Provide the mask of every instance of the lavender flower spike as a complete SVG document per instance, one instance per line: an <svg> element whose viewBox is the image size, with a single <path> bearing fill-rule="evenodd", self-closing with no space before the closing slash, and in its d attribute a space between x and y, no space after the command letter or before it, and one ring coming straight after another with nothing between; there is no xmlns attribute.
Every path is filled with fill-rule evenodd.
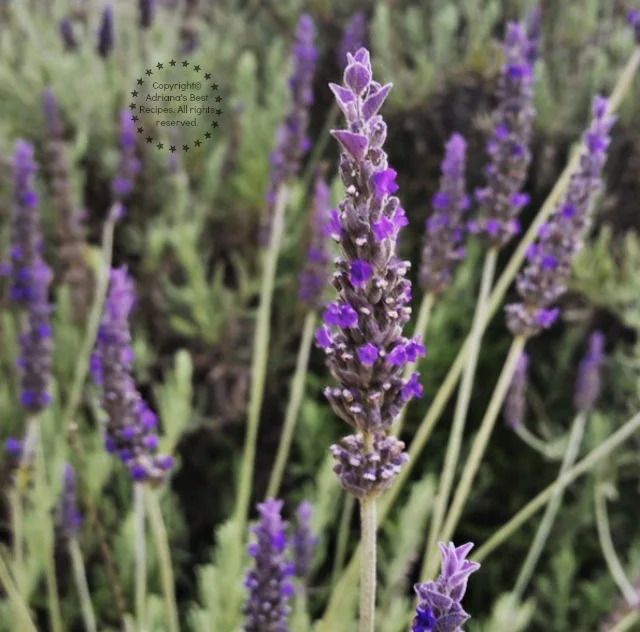
<svg viewBox="0 0 640 632"><path fill-rule="evenodd" d="M63 482L59 506L60 523L64 534L68 539L72 539L76 537L82 523L82 518L79 512L77 501L77 488L76 477L74 469L70 464L65 463L63 469Z"/></svg>
<svg viewBox="0 0 640 632"><path fill-rule="evenodd" d="M517 364L509 389L506 396L503 408L503 412L505 420L508 426L513 429L519 426L523 423L526 406L526 401L525 397L527 382L527 375L529 362L529 358L527 352L522 352Z"/></svg>
<svg viewBox="0 0 640 632"><path fill-rule="evenodd" d="M38 167L33 159L34 148L27 142L17 140L13 161L14 199L12 214L11 280L10 295L13 300L25 313L24 323L20 338L21 355L19 359L22 389L20 400L23 407L31 413L37 413L49 403L51 398L47 390L51 376L52 350L49 297L48 292L52 274L41 255L43 246L37 204L37 196L32 182Z"/></svg>
<svg viewBox="0 0 640 632"><path fill-rule="evenodd" d="M316 177L310 225L310 239L306 264L299 277L299 298L311 309L316 310L321 308L324 304L324 295L329 275L328 267L329 263L329 254L327 246L327 228L329 216L329 198L330 192L325 180L323 172L319 169Z"/></svg>
<svg viewBox="0 0 640 632"><path fill-rule="evenodd" d="M291 545L295 576L302 580L306 580L310 574L314 551L319 539L312 532L310 523L313 511L309 502L305 500L301 502L296 511L297 525L293 536Z"/></svg>
<svg viewBox="0 0 640 632"><path fill-rule="evenodd" d="M149 28L153 21L153 17L155 0L139 0L138 4L139 8L139 19L140 27L143 29Z"/></svg>
<svg viewBox="0 0 640 632"><path fill-rule="evenodd" d="M117 201L120 201L129 195L133 189L136 176L140 169L140 163L135 156L136 135L135 124L129 111L123 110L120 115L120 143L121 153L116 176L113 181L112 187L114 196Z"/></svg>
<svg viewBox="0 0 640 632"><path fill-rule="evenodd" d="M289 632L287 621L290 610L288 603L290 597L293 593L293 587L288 578L293 574L293 566L285 561L286 551L285 525L281 518L282 501L270 499L258 506L260 521L252 530L256 537L257 542L249 546L249 553L254 559L254 566L247 574L245 585L249 592L243 611L245 618L243 632Z"/></svg>
<svg viewBox="0 0 640 632"><path fill-rule="evenodd" d="M595 195L601 186L601 178L610 139L609 132L616 118L607 114L607 100L599 96L593 101L593 120L583 139L584 144L578 168L571 176L566 194L547 223L542 225L538 234L538 242L529 246L526 266L517 278L516 285L523 302L506 306L507 323L514 336L533 336L554 323L559 313L559 309L550 307L566 291L566 283L570 273L573 258L582 247L585 234L590 224L590 211Z"/></svg>
<svg viewBox="0 0 640 632"><path fill-rule="evenodd" d="M133 281L128 277L125 268L111 270L109 290L91 364L91 371L95 381L102 391L101 403L107 415L105 446L108 452L118 456L136 482L148 481L159 485L172 465L171 457L157 454L158 440L156 433L157 420L137 390L131 375L131 365L133 356L128 318L134 302Z"/></svg>
<svg viewBox="0 0 640 632"><path fill-rule="evenodd" d="M297 174L303 156L311 146L307 134L309 115L308 110L313 101L312 83L317 53L314 43L315 35L315 28L312 18L304 13L299 21L294 44L291 53L291 62L293 70L288 82L291 93L289 110L276 133L275 148L270 157L271 172L269 185L266 197L267 211L261 233L261 240L266 244L270 241L271 225L278 190L281 184Z"/></svg>
<svg viewBox="0 0 640 632"><path fill-rule="evenodd" d="M115 37L114 33L113 12L111 5L104 8L102 15L100 26L98 32L98 40L97 51L100 56L104 58L107 58L113 50Z"/></svg>
<svg viewBox="0 0 640 632"><path fill-rule="evenodd" d="M343 487L360 499L376 495L389 486L407 459L402 442L387 434L403 406L414 396L422 394L415 372L406 383L402 377L404 366L425 354L419 338L407 339L401 333L410 316L411 285L406 275L410 264L397 258L396 251L398 231L408 223L397 197L396 172L389 168L383 146L387 129L382 117L377 113L392 86L373 82L368 50L361 48L353 56L349 54L344 76L344 87L329 84L347 120L347 129L331 131L342 147L339 171L347 195L332 214L329 230L331 236L340 243L342 254L336 261L337 270L333 276L333 284L338 292L338 299L327 306L323 316L325 325L316 332L316 343L325 350L328 366L340 386L326 388L325 393L335 413L358 431L330 449L338 463L335 468Z"/></svg>
<svg viewBox="0 0 640 632"><path fill-rule="evenodd" d="M440 576L436 580L414 585L419 600L412 626L412 632L462 632L461 627L471 616L461 607L461 602L465 594L469 576L480 568L480 564L468 561L466 557L474 545L470 542L457 548L451 543L447 546L439 542L442 562L442 568Z"/></svg>
<svg viewBox="0 0 640 632"><path fill-rule="evenodd" d="M592 410L600 393L601 385L601 370L604 359L604 349L605 339L602 332L596 331L590 335L588 351L581 361L578 370L578 376L576 381L574 397L574 404L577 410L584 413L588 412Z"/></svg>
<svg viewBox="0 0 640 632"><path fill-rule="evenodd" d="M520 230L517 218L520 211L528 202L528 196L520 192L526 178L531 157L529 146L534 115L533 100L533 63L539 47L539 32L535 27L537 21L528 19L529 25L508 22L504 49L506 60L501 73L498 89L499 104L493 115L494 121L493 135L486 147L491 162L485 169L487 184L485 188L476 190L476 198L481 207L480 217L469 225L472 232L479 232L486 236L491 247L502 247Z"/></svg>
<svg viewBox="0 0 640 632"><path fill-rule="evenodd" d="M352 15L345 27L342 39L338 51L338 62L340 69L348 64L347 53L353 54L364 45L366 33L366 18L364 12L360 11Z"/></svg>
<svg viewBox="0 0 640 632"><path fill-rule="evenodd" d="M67 16L59 22L59 32L65 51L70 52L75 51L78 47L78 43L74 33L72 21Z"/></svg>
<svg viewBox="0 0 640 632"><path fill-rule="evenodd" d="M426 293L439 294L444 290L451 280L453 266L464 257L464 249L461 245L464 233L463 214L469 207L469 199L465 192L466 143L461 134L453 134L446 146L445 158L442 163L442 174L439 192L434 195L432 202L434 212L426 223L426 232L419 278L422 287Z"/></svg>

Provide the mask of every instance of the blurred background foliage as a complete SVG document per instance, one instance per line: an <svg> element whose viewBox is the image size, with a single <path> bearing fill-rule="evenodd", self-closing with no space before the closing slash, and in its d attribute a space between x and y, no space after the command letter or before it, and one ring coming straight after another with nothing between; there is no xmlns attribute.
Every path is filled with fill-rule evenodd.
<svg viewBox="0 0 640 632"><path fill-rule="evenodd" d="M59 272L59 241L48 173L42 91L48 85L56 95L63 118L75 203L86 211L88 266L96 259L117 158L118 115L145 66L181 54L216 75L224 100L223 122L212 140L169 163L166 154L139 144L142 173L116 234L114 263L127 265L137 282L138 299L134 323L137 381L162 422L164 451L175 449L179 462L163 497L185 630L227 632L237 629L242 591L224 554L234 526L224 522L233 508L234 478L242 445L261 254L257 240L275 131L287 106L287 56L298 16L305 10L316 20L320 53L311 118L311 139L320 141L333 102L326 83L339 79L338 47L345 24L356 11L364 11L376 78L396 85L383 111L389 127L388 149L411 225L403 235L402 254L417 265L428 201L437 188L444 141L455 130L469 138L469 184L480 185L485 139L501 57L499 42L506 20L519 18L532 3L524 0L343 1L167 0L159 3L152 28L139 30L136 1L115 0L115 48L106 60L96 54L96 34L102 4L92 0L0 0L0 239L6 256L11 178L9 159L16 138L33 141L42 165L38 181L46 238L45 259ZM597 327L605 332L608 355L604 394L587 430L586 451L638 410L640 379L640 247L638 205L640 189L639 81L621 109L593 235L576 267L572 290L564 300L564 323L532 344L528 425L546 440L563 438L571 422L573 381L588 333ZM607 630L617 593L604 565L594 525L591 478L571 487L525 604L516 606L508 594L538 523L534 518L472 580L465 608L474 614L470 632ZM621 0L543 0L543 63L538 65L533 161L527 188L533 199L524 219L528 221L551 188L586 121L593 92L608 92L633 48L633 34L624 21L629 2ZM322 540L309 596L312 614L319 615L328 594L342 500L333 491L326 450L342 431L320 393L328 378L321 356L313 353L296 440L282 490L289 516L302 496L313 499ZM304 256L308 179L296 183L277 280L267 387L259 443L254 500L262 498L277 445L304 313L295 300L297 274ZM448 409L415 473L416 481L381 532L380 632L405 631L434 486L433 477L441 467L452 409ZM498 428L455 541L482 541L557 475L557 462L545 460L505 428ZM128 477L103 453L96 428L100 417L89 389L76 420L88 454L87 484L96 499L127 603L132 595L132 518ZM472 317L481 252L471 243L467 259L433 314L422 373L426 396L409 410L406 434L409 439L462 342ZM83 331L73 314L66 289L55 291L56 397L42 424L50 474L57 491L62 462L69 457L61 403L66 400ZM640 563L638 439L608 461L600 472L619 492L610 506L613 535L633 579ZM17 328L2 284L0 323L0 435L21 435L15 367ZM470 433L480 421L509 342L502 317L496 317L485 338L471 410ZM100 620L116 625L117 620L95 533L85 528L80 539ZM79 630L79 610L69 578L69 563L62 548L57 560L67 629ZM43 613L42 560L35 549L28 559L27 591ZM78 49L65 52L57 22L71 18ZM163 630L161 601L151 596L152 630ZM13 462L0 460L0 485L8 490ZM336 147L329 141L322 155L335 177ZM9 542L9 505L3 502L0 535ZM10 611L2 602L0 631L14 632ZM347 547L349 553L358 541L355 515ZM311 629L303 616L296 616L295 631ZM152 560L150 592L160 593ZM345 613L344 631L355 629Z"/></svg>

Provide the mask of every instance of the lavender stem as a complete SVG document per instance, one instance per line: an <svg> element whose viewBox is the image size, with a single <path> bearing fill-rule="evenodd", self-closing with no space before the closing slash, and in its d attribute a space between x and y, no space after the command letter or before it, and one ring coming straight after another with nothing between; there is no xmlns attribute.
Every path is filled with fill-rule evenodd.
<svg viewBox="0 0 640 632"><path fill-rule="evenodd" d="M260 302L255 332L251 377L251 387L247 428L237 495L236 516L238 524L238 533L245 534L251 493L257 438L264 392L270 335L270 319L276 271L284 230L284 220L289 190L288 186L285 182L278 189L273 219L271 239L266 252L260 294Z"/></svg>
<svg viewBox="0 0 640 632"><path fill-rule="evenodd" d="M68 550L72 563L74 578L80 601L84 620L85 628L87 632L97 632L97 626L93 607L86 577L86 573L81 550L75 537L69 540L68 545Z"/></svg>
<svg viewBox="0 0 640 632"><path fill-rule="evenodd" d="M160 571L166 607L165 613L168 632L180 632L180 628L175 593L175 584L171 559L171 555L168 537L159 502L158 491L151 489L146 489L144 495L148 515L154 539L160 567Z"/></svg>
<svg viewBox="0 0 640 632"><path fill-rule="evenodd" d="M23 540L24 536L23 531L23 518L22 495L18 489L14 488L10 493L12 513L12 527L14 568L14 572L18 593L23 596L25 572L23 549Z"/></svg>
<svg viewBox="0 0 640 632"><path fill-rule="evenodd" d="M611 575L628 604L633 608L637 608L638 604L638 596L636 591L627 576L617 554L613 543L609 521L605 493L605 487L603 481L598 481L594 487L594 493L596 524L601 549Z"/></svg>
<svg viewBox="0 0 640 632"><path fill-rule="evenodd" d="M513 593L517 601L521 601L537 565L552 528L561 505L565 489L559 489L554 494L548 504L529 551L518 576ZM569 442L560 468L559 477L566 473L574 464L578 456L588 416L586 413L578 413L573 422Z"/></svg>
<svg viewBox="0 0 640 632"><path fill-rule="evenodd" d="M441 534L441 540L450 541L461 516L475 477L480 465L507 392L519 359L526 342L526 337L516 336L513 340L502 370L495 387L488 407L472 445L471 451L465 465Z"/></svg>
<svg viewBox="0 0 640 632"><path fill-rule="evenodd" d="M424 555L421 576L421 581L426 581L436 574L438 562L437 545L449 500L464 436L464 432L484 329L482 325L484 321L489 297L495 274L498 250L495 246L488 250L484 263L479 293L470 334L467 356L456 403L454 418L439 482L439 487L433 512L427 547ZM446 542L451 538L441 538Z"/></svg>
<svg viewBox="0 0 640 632"><path fill-rule="evenodd" d="M0 552L0 584L4 589L10 602L15 610L17 617L23 627L24 632L38 632L31 618L28 606L20 594L11 577L8 566Z"/></svg>
<svg viewBox="0 0 640 632"><path fill-rule="evenodd" d="M376 575L377 527L377 501L376 496L361 498L361 535L362 553L360 559L360 601L359 632L374 632L375 628Z"/></svg>
<svg viewBox="0 0 640 632"><path fill-rule="evenodd" d="M355 504L355 497L350 494L346 494L344 501L343 509L340 521L333 567L332 573L331 584L333 589L337 583L344 566L345 561L351 521Z"/></svg>
<svg viewBox="0 0 640 632"><path fill-rule="evenodd" d="M272 469L269 483L266 498L277 498L288 458L300 407L304 393L304 389L311 348L313 344L316 321L316 315L315 311L310 311L305 318L302 337L298 353L295 372L291 384L290 398L288 404L275 463Z"/></svg>
<svg viewBox="0 0 640 632"><path fill-rule="evenodd" d="M146 555L145 516L144 491L144 485L141 483L134 483L134 510L135 532L134 546L135 556L136 577L135 584L135 604L137 628L142 632L146 631L146 619L145 615L147 578Z"/></svg>

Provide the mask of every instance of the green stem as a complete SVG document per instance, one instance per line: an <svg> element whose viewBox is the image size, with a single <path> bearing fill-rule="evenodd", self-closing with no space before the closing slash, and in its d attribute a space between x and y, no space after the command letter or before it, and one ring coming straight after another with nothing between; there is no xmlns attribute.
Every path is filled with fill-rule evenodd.
<svg viewBox="0 0 640 632"><path fill-rule="evenodd" d="M331 586L334 587L339 578L345 562L351 521L355 504L355 497L347 493L346 495L339 527L337 542L331 581Z"/></svg>
<svg viewBox="0 0 640 632"><path fill-rule="evenodd" d="M408 451L410 459L403 467L390 489L382 496L378 524L382 522L398 496L427 442L458 381L468 351L469 335L457 355L419 427ZM512 281L515 277L525 257L528 246L536 239L539 228L549 217L566 189L571 174L578 164L579 156L576 152L566 166L496 283L490 297L487 312L482 326L484 331L490 320L499 308ZM608 113L614 113L630 89L633 78L640 64L640 48L636 47L620 75L608 104ZM339 602L346 586L353 580L353 567L360 550L356 550L341 580L332 592L318 631L325 632L331 630L326 624L337 611L336 606Z"/></svg>
<svg viewBox="0 0 640 632"><path fill-rule="evenodd" d="M447 508L462 445L466 420L472 392L484 328L482 326L485 319L486 306L495 274L498 253L497 248L491 248L486 255L484 262L479 293L469 339L465 365L458 394L452 427L448 443L430 528L428 541L425 551L421 574L421 581L425 581L436 572L438 565L437 544Z"/></svg>
<svg viewBox="0 0 640 632"><path fill-rule="evenodd" d="M95 616L87 581L85 568L81 551L76 538L71 538L68 543L68 548L73 568L74 578L80 601L86 632L97 632L97 628Z"/></svg>
<svg viewBox="0 0 640 632"><path fill-rule="evenodd" d="M0 583L3 587L16 614L17 618L20 621L21 625L17 632L38 632L38 631L31 618L27 604L19 593L11 577L8 566L5 562L3 555L0 554Z"/></svg>
<svg viewBox="0 0 640 632"><path fill-rule="evenodd" d="M629 632L636 624L640 623L640 611L636 610L630 612L621 620L612 627L608 632Z"/></svg>
<svg viewBox="0 0 640 632"><path fill-rule="evenodd" d="M146 545L145 514L145 493L143 484L139 483L134 483L134 528L135 532L134 541L135 571L135 604L137 628L141 632L146 631L146 600L147 578Z"/></svg>
<svg viewBox="0 0 640 632"><path fill-rule="evenodd" d="M478 549L473 559L479 562L484 560L488 555L494 551L512 535L532 516L547 503L557 490L563 489L579 477L588 472L600 461L608 456L640 429L640 412L624 424L619 430L614 433L553 483L542 491L504 525L486 542Z"/></svg>
<svg viewBox="0 0 640 632"><path fill-rule="evenodd" d="M435 295L432 293L427 293L424 296L420 306L418 317L414 330L414 336L420 336L424 342L432 308L435 301ZM408 406L403 407L394 424L391 433L399 437L402 433L404 422L408 408ZM404 381L408 380L418 364L413 362L406 365L403 375Z"/></svg>
<svg viewBox="0 0 640 632"><path fill-rule="evenodd" d="M627 576L617 554L613 543L607 509L604 484L598 481L594 487L594 493L596 524L601 549L611 575L629 605L635 608L638 604L638 596L636 591Z"/></svg>
<svg viewBox="0 0 640 632"><path fill-rule="evenodd" d="M526 558L520 571L513 593L517 602L521 602L544 548L560 508L565 490L560 488L551 497ZM574 464L578 456L584 434L587 418L586 413L579 413L573 421L568 445L565 452L559 473L559 477L565 474Z"/></svg>
<svg viewBox="0 0 640 632"><path fill-rule="evenodd" d="M288 188L287 184L282 184L278 191L275 205L270 243L266 255L260 294L260 303L255 333L251 378L251 386L247 428L239 481L236 512L239 535L243 538L247 523L252 484L257 439L263 398L269 347L271 307L277 266L284 229L284 218L287 204Z"/></svg>
<svg viewBox="0 0 640 632"><path fill-rule="evenodd" d="M36 445L36 471L37 501L40 514L41 526L40 530L43 540L45 559L45 574L47 586L49 615L52 632L62 632L63 628L60 607L55 564L53 526L49 510L50 497L46 476L46 467L41 432L39 428Z"/></svg>
<svg viewBox="0 0 640 632"><path fill-rule="evenodd" d="M22 495L18 489L14 487L10 493L12 511L13 529L13 546L14 572L17 588L20 595L24 596L24 587L23 585L25 577L23 542L24 535L23 530L23 518Z"/></svg>
<svg viewBox="0 0 640 632"><path fill-rule="evenodd" d="M294 434L297 419L304 392L305 381L312 344L316 318L316 313L310 310L305 319L302 337L298 353L296 367L291 386L290 397L286 412L285 419L275 463L272 470L267 492L267 498L273 498L277 497L288 458Z"/></svg>
<svg viewBox="0 0 640 632"><path fill-rule="evenodd" d="M477 434L472 445L470 453L464 468L442 531L441 538L444 542L450 541L461 516L476 474L479 468L505 397L526 342L526 338L518 336L514 338L489 404Z"/></svg>
<svg viewBox="0 0 640 632"><path fill-rule="evenodd" d="M516 435L531 448L538 452L547 459L555 458L557 460L558 456L554 457L554 454L550 444L542 440L532 433L525 425L521 423L515 426L513 429Z"/></svg>
<svg viewBox="0 0 640 632"><path fill-rule="evenodd" d="M146 506L154 538L160 566L161 577L166 607L167 626L168 632L180 632L178 612L175 595L175 587L168 536L162 515L157 492L153 490L145 490Z"/></svg>
<svg viewBox="0 0 640 632"><path fill-rule="evenodd" d="M377 502L376 497L364 498L360 501L361 509L361 536L362 548L360 582L360 601L359 632L374 632L375 628L376 577L376 537L377 527L376 508Z"/></svg>

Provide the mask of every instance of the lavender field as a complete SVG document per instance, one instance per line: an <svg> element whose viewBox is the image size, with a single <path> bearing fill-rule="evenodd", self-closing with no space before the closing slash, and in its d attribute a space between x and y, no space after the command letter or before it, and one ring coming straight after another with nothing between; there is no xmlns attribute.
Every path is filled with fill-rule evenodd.
<svg viewBox="0 0 640 632"><path fill-rule="evenodd" d="M0 632L640 632L640 7L631 0L375 0L258 2L254 0L0 0Z"/></svg>

